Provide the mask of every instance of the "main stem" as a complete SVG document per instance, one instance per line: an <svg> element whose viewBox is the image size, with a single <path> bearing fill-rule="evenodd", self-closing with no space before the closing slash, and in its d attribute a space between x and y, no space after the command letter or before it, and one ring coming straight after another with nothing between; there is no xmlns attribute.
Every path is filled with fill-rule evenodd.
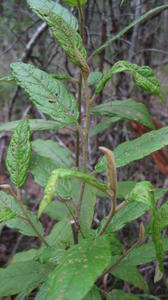
<svg viewBox="0 0 168 300"><path fill-rule="evenodd" d="M83 156L82 171L85 172L86 172L87 168L88 152L88 138L89 134L90 118L90 100L89 95L88 80L88 76L85 76L85 73L83 77L84 79L85 92L86 104L86 125L84 134L83 145ZM86 183L84 181L81 186L79 197L78 204L76 212L76 222L78 226L78 229L80 226L80 215L82 203L85 187Z"/></svg>

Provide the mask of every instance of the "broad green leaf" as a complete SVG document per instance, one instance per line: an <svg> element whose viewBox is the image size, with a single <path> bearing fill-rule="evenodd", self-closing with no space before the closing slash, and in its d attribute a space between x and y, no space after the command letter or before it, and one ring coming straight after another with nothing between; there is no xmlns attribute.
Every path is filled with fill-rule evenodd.
<svg viewBox="0 0 168 300"><path fill-rule="evenodd" d="M119 39L127 32L136 25L148 19L154 15L155 15L163 10L168 8L168 4L164 4L166 5L162 5L150 10L141 16L137 19L132 22L127 26L123 29L116 35L110 39L104 44L102 45L98 48L92 53L91 57L93 57L98 54L102 52L105 48L109 46L117 40Z"/></svg>
<svg viewBox="0 0 168 300"><path fill-rule="evenodd" d="M64 248L66 249L72 241L72 230L71 225L69 219L66 218L61 221L55 224L52 229L50 233L46 238L46 239L50 246L54 245L55 247L60 248Z"/></svg>
<svg viewBox="0 0 168 300"><path fill-rule="evenodd" d="M40 186L45 187L47 184L50 176L52 172L53 171L61 166L52 161L51 159L34 154L31 158L31 162L30 171L34 177L35 182L39 184ZM59 195L64 198L69 199L69 196L71 192L71 185L70 181L66 178L63 178L59 180L59 185L56 191L56 195Z"/></svg>
<svg viewBox="0 0 168 300"><path fill-rule="evenodd" d="M92 224L94 213L95 206L96 202L96 189L87 184L86 184L83 196L83 198L80 215L80 225L82 232L86 235L88 234L86 233L90 233L90 229ZM75 198L76 202L78 201L80 192L81 184L78 180L72 180L72 192L71 194L74 200Z"/></svg>
<svg viewBox="0 0 168 300"><path fill-rule="evenodd" d="M141 300L141 298L135 295L135 294L123 292L122 290L113 289L112 292L111 292L107 295L106 300Z"/></svg>
<svg viewBox="0 0 168 300"><path fill-rule="evenodd" d="M76 0L64 0L62 1L72 6L78 6L78 1ZM86 0L80 0L80 4L83 5L88 1Z"/></svg>
<svg viewBox="0 0 168 300"><path fill-rule="evenodd" d="M37 254L37 252L40 250L36 249L30 249L30 250L19 252L17 253L13 256L11 261L10 262L10 266L13 263L15 263L29 261L33 260Z"/></svg>
<svg viewBox="0 0 168 300"><path fill-rule="evenodd" d="M35 297L35 300L45 300L47 296L48 292L48 287L49 289L48 284L47 282L46 282L42 284L38 292Z"/></svg>
<svg viewBox="0 0 168 300"><path fill-rule="evenodd" d="M110 224L107 229L107 232L114 232L120 230L132 221L138 218L143 215L143 214L149 210L149 206L146 204L136 202L132 202L127 204L116 213L113 218Z"/></svg>
<svg viewBox="0 0 168 300"><path fill-rule="evenodd" d="M134 120L143 125L144 125L149 128L154 129L155 129L152 119L146 107L143 103L138 103L131 99L130 99L122 101L118 100L111 101L97 106L92 109L92 114L94 115L98 115L110 117L118 116L118 117L123 119Z"/></svg>
<svg viewBox="0 0 168 300"><path fill-rule="evenodd" d="M127 267L128 266L136 266L149 263L150 262L156 259L156 256L155 247L153 242L150 242L145 244L135 249L128 254L127 257L124 258L122 262L123 266ZM164 252L168 251L168 238L164 238L166 239L163 239L163 246Z"/></svg>
<svg viewBox="0 0 168 300"><path fill-rule="evenodd" d="M55 79L47 73L37 68L30 64L18 63L12 63L11 66L12 73L15 79L17 84L25 90L30 99L39 110L44 113L48 115L58 122L62 123L63 125L68 124L74 124L77 122L78 114L77 103L73 95L68 92L64 84L60 81Z"/></svg>
<svg viewBox="0 0 168 300"><path fill-rule="evenodd" d="M155 202L154 198L153 187L151 183L147 181L143 181L138 183L137 183L131 192L127 195L126 200L126 201L131 202L137 201L149 206L150 208L154 209L155 207Z"/></svg>
<svg viewBox="0 0 168 300"><path fill-rule="evenodd" d="M37 235L24 217L24 216L21 209L13 197L3 192L0 192L0 213L1 211L1 207L5 207L4 206L11 211L11 214L13 213L13 217L11 216L11 218L4 218L3 220L8 227L16 229L20 232L25 235L31 236L35 236ZM30 211L26 206L25 208L26 210L29 215L29 216L36 225L41 234L43 234L43 229L42 225L34 213Z"/></svg>
<svg viewBox="0 0 168 300"><path fill-rule="evenodd" d="M31 226L26 220L19 217L16 217L12 219L5 222L6 226L10 228L16 229L17 230L24 235L31 236L37 236L37 234L33 229ZM39 220L38 220L36 216L33 212L29 211L29 216L38 229L41 234L43 234L43 227Z"/></svg>
<svg viewBox="0 0 168 300"><path fill-rule="evenodd" d="M64 203L57 201L53 201L49 203L49 204L44 211L50 218L55 220L60 221L65 218L69 219L72 218L72 215L71 215L69 210L68 209L69 204L68 202L67 207ZM70 209L72 212L74 209L71 204Z"/></svg>
<svg viewBox="0 0 168 300"><path fill-rule="evenodd" d="M149 155L150 154L168 145L168 127L165 127L158 130L155 130L145 134L138 138L131 141L128 141L121 144L114 149L114 152L116 167L121 167L126 165L133 161L137 160ZM104 172L106 169L106 161L104 156L98 163L95 168L96 172Z"/></svg>
<svg viewBox="0 0 168 300"><path fill-rule="evenodd" d="M30 163L31 148L30 137L30 131L29 124L27 119L20 121L15 130L12 136L12 138L9 145L6 158L6 166L10 176L11 181L18 187L20 188L24 183L27 177L27 175Z"/></svg>
<svg viewBox="0 0 168 300"><path fill-rule="evenodd" d="M49 284L49 292L46 300L52 300L62 296L62 300L67 299L79 300L84 298L92 287L96 281L104 271L111 261L111 257L109 240L104 237L101 237L95 240L86 240L79 244L74 246L67 250L59 266L50 274L48 282Z"/></svg>
<svg viewBox="0 0 168 300"><path fill-rule="evenodd" d="M73 161L70 154L66 149L59 145L60 144L52 140L46 140L38 139L32 142L32 150L38 154L39 156L51 159L51 160L59 166L66 167L71 167L73 163Z"/></svg>
<svg viewBox="0 0 168 300"><path fill-rule="evenodd" d="M38 119L29 119L29 123L30 129L31 132L40 131L49 130L53 130L55 131L60 128L63 127L63 124L55 121L46 120ZM10 121L12 122L8 122L1 124L0 125L0 132L5 131L11 131L15 130L15 129L20 121Z"/></svg>
<svg viewBox="0 0 168 300"><path fill-rule="evenodd" d="M52 269L51 266L45 264L45 265L39 263L32 260L27 261L14 263L10 265L3 269L1 267L0 272L0 283L1 281L0 290L0 297L3 297L17 294L18 293L27 289L32 289L36 287L47 278L48 274L50 273Z"/></svg>
<svg viewBox="0 0 168 300"><path fill-rule="evenodd" d="M78 65L80 66L82 65L81 61L84 61L86 58L86 51L84 47L83 46L82 38L81 37L74 26L74 24L71 25L71 21L69 17L68 23L64 15L65 10L62 6L62 10L61 11L61 6L59 6L59 10L55 9L54 8L55 3L52 1L45 0L41 1L33 0L28 0L28 3L34 12L38 14L39 17L47 23L50 27L58 43L63 50L73 63ZM79 52L81 59L77 54L77 50Z"/></svg>
<svg viewBox="0 0 168 300"><path fill-rule="evenodd" d="M0 192L0 222L4 221L4 222L16 217L17 213L13 206L16 206L14 200L11 196L9 196L3 192Z"/></svg>
<svg viewBox="0 0 168 300"><path fill-rule="evenodd" d="M105 130L109 128L112 124L117 122L121 120L121 118L119 117L112 117L105 120L106 121L101 121L95 125L96 126L90 128L89 133L89 137L92 137L103 132Z"/></svg>
<svg viewBox="0 0 168 300"><path fill-rule="evenodd" d="M53 171L50 177L47 185L44 192L44 196L40 204L39 210L38 212L38 216L40 216L43 211L51 201L56 191L58 184L59 179L61 178L74 177L82 181L84 181L90 185L91 185L96 188L103 191L105 191L109 188L105 184L99 181L91 175L80 172L80 171L68 169L61 169L61 168Z"/></svg>
<svg viewBox="0 0 168 300"><path fill-rule="evenodd" d="M99 294L99 290L95 285L90 291L84 298L83 300L101 300L102 299L100 293Z"/></svg>
<svg viewBox="0 0 168 300"><path fill-rule="evenodd" d="M90 72L88 79L88 86L93 86L99 83L99 82L102 78L103 77L103 73L99 72L100 71L96 71L94 72Z"/></svg>
<svg viewBox="0 0 168 300"><path fill-rule="evenodd" d="M127 266L127 268L124 268L126 267L119 264L119 266L112 272L112 276L113 275L118 278L131 284L147 292L148 292L148 288L147 284L144 279L142 275L139 272L135 266Z"/></svg>
<svg viewBox="0 0 168 300"><path fill-rule="evenodd" d="M137 86L145 91L149 92L160 97L163 101L163 96L161 91L159 82L155 76L154 72L153 71L150 67L146 66L141 67L135 64L133 64L127 61L118 61L118 62L114 64L107 74L106 73L100 81L96 89L96 94L99 94L102 90L109 79L115 74L121 72L129 72L136 86Z"/></svg>

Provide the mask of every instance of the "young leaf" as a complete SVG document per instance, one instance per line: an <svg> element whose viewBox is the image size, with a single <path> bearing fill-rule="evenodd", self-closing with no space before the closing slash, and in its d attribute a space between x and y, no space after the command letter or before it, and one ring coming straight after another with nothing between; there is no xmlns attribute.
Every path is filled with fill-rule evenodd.
<svg viewBox="0 0 168 300"><path fill-rule="evenodd" d="M32 289L36 288L39 284L45 280L46 280L47 276L52 269L51 265L47 265L47 264L44 265L39 263L32 260L27 261L14 263L10 265L5 268L1 268L0 271L0 283L1 281L0 290L0 297L3 297L17 294L26 289Z"/></svg>
<svg viewBox="0 0 168 300"><path fill-rule="evenodd" d="M147 181L144 181L137 183L131 192L127 195L126 200L126 201L130 202L137 201L143 203L153 209L155 208L155 201L153 192L153 188L151 183Z"/></svg>
<svg viewBox="0 0 168 300"><path fill-rule="evenodd" d="M28 95L30 99L39 110L50 116L58 122L64 124L74 124L77 122L78 114L77 103L75 99L72 94L68 93L68 92L64 84L58 80L55 79L50 75L45 72L40 70L32 65L28 64L20 63L12 63L11 66L12 73L18 85L23 88Z"/></svg>
<svg viewBox="0 0 168 300"><path fill-rule="evenodd" d="M51 0L28 0L27 2L30 7L36 12L39 17L41 17L41 15L45 15L46 13L46 16L52 14L56 17L59 16L64 19L64 21L68 23L70 27L72 27L74 30L78 30L78 22L76 18L71 14L69 10L65 8L61 5Z"/></svg>
<svg viewBox="0 0 168 300"><path fill-rule="evenodd" d="M72 6L78 6L78 1L76 0L63 0L63 2L67 3ZM80 4L83 5L88 1L86 0L79 0Z"/></svg>
<svg viewBox="0 0 168 300"><path fill-rule="evenodd" d="M33 132L37 131L52 130L56 131L58 129L64 126L64 124L56 121L45 120L39 119L29 119L29 123L30 131ZM1 124L0 125L0 132L5 131L11 131L15 130L15 129L20 121L20 120L18 121L14 121L8 122Z"/></svg>
<svg viewBox="0 0 168 300"><path fill-rule="evenodd" d="M141 298L135 295L135 294L123 292L122 290L113 289L112 292L111 292L107 295L106 300L141 300Z"/></svg>
<svg viewBox="0 0 168 300"><path fill-rule="evenodd" d="M20 121L15 130L12 136L12 138L9 145L6 158L6 166L8 170L10 177L11 181L19 188L24 184L25 180L26 180L30 162L31 149L30 136L30 132L29 123L27 119Z"/></svg>
<svg viewBox="0 0 168 300"><path fill-rule="evenodd" d="M134 120L147 127L153 129L155 129L152 119L146 107L143 103L138 103L131 99L130 99L122 101L116 100L102 104L97 106L92 109L92 114L94 115L98 115L110 117L118 116L118 117L123 119Z"/></svg>
<svg viewBox="0 0 168 300"><path fill-rule="evenodd" d="M160 85L153 71L150 67L146 66L141 67L135 64L133 64L127 61L118 61L118 62L114 64L107 74L105 74L99 83L96 89L96 94L99 94L102 90L109 79L115 74L121 72L129 72L136 86L140 87L142 89L155 95L158 95L163 101L163 96L161 92Z"/></svg>
<svg viewBox="0 0 168 300"><path fill-rule="evenodd" d="M121 167L126 165L133 161L137 160L149 155L149 154L162 148L167 145L168 145L168 127L165 127L158 130L155 130L145 134L138 138L131 141L124 142L114 149L114 153L116 165L116 167ZM105 157L98 162L95 169L97 173L106 171L106 164Z"/></svg>
<svg viewBox="0 0 168 300"><path fill-rule="evenodd" d="M64 16L64 12L65 10L62 6L62 10L61 12L61 7L59 4L59 10L57 14L57 9L52 10L52 7L56 4L52 1L45 0L41 1L33 0L28 0L28 3L34 12L38 14L39 17L47 23L50 27L56 39L60 46L73 63L82 66L85 61L86 57L86 51L84 47L83 46L82 39L81 37L76 30L71 24L70 17L68 23Z"/></svg>
<svg viewBox="0 0 168 300"><path fill-rule="evenodd" d="M86 240L79 244L74 246L67 250L60 264L51 274L48 281L50 289L46 300L58 299L61 294L63 300L68 299L79 300L83 299L92 287L98 278L109 264L111 260L111 256L109 240L105 237L101 237L93 241L91 240Z"/></svg>
<svg viewBox="0 0 168 300"><path fill-rule="evenodd" d="M43 211L46 207L51 201L56 191L57 185L58 187L58 182L59 178L75 177L76 178L87 183L100 190L105 191L109 188L103 183L99 181L92 176L81 172L76 170L66 169L61 169L61 168L53 171L50 177L47 185L44 192L44 196L41 202L39 209L38 216L40 216Z"/></svg>

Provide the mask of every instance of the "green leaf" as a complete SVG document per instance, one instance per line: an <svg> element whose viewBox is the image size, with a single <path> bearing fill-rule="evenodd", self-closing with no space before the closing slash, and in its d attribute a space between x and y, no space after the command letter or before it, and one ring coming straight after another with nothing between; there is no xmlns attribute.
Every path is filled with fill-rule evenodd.
<svg viewBox="0 0 168 300"><path fill-rule="evenodd" d="M64 15L65 9L64 7L59 6L59 10L55 9L56 4L52 1L43 0L43 1L32 0L28 0L28 3L34 12L38 14L39 17L47 23L50 27L58 43L63 50L73 63L78 65L80 66L82 65L81 61L82 59L82 61L86 59L86 51L83 45L82 39L74 27L74 24L71 25L71 21L70 16L68 22L67 21ZM77 55L77 50L79 53L81 58Z"/></svg>
<svg viewBox="0 0 168 300"><path fill-rule="evenodd" d="M114 289L113 288L112 292L111 292L107 295L106 300L140 300L141 298L131 293L127 293L120 290Z"/></svg>
<svg viewBox="0 0 168 300"><path fill-rule="evenodd" d="M72 230L71 225L69 221L70 220L66 218L61 221L55 224L52 229L50 233L46 238L46 239L50 246L53 245L58 248L62 248L65 249L68 247L72 240Z"/></svg>
<svg viewBox="0 0 168 300"><path fill-rule="evenodd" d="M59 145L60 144L56 142L51 140L46 140L38 139L32 142L32 150L38 154L39 156L51 159L53 162L57 164L57 166L66 167L71 167L73 163L73 161L70 154L66 149Z"/></svg>
<svg viewBox="0 0 168 300"><path fill-rule="evenodd" d="M86 240L79 244L74 246L67 250L60 264L51 274L48 281L50 289L46 300L50 300L57 299L61 294L62 300L67 299L79 300L84 298L105 269L109 264L111 260L111 256L110 249L109 240L104 237L101 237L93 241Z"/></svg>
<svg viewBox="0 0 168 300"><path fill-rule="evenodd" d="M20 188L24 183L27 177L30 161L31 149L30 136L30 132L29 123L27 119L20 121L15 130L12 136L12 138L9 145L6 158L6 166L10 176L11 181L18 187Z"/></svg>
<svg viewBox="0 0 168 300"><path fill-rule="evenodd" d="M55 121L46 120L38 119L29 119L29 123L30 129L31 132L40 131L49 130L53 130L55 131L60 128L64 126L63 124ZM11 131L15 130L15 129L20 121L20 120L18 121L13 121L4 123L0 125L0 132L5 131Z"/></svg>
<svg viewBox="0 0 168 300"><path fill-rule="evenodd" d="M63 0L63 2L67 3L72 6L78 6L78 1L76 0ZM86 0L80 0L80 4L83 5L88 1Z"/></svg>
<svg viewBox="0 0 168 300"><path fill-rule="evenodd" d="M96 189L87 184L86 184L83 196L83 198L80 215L80 227L82 231L86 236L88 232L89 233L90 233L90 229L92 224L94 213L95 206L96 202ZM74 199L77 201L79 198L81 183L77 180L72 180L72 192L71 194L73 199Z"/></svg>
<svg viewBox="0 0 168 300"><path fill-rule="evenodd" d="M137 183L131 192L127 195L126 200L126 201L131 202L137 201L143 203L153 209L155 208L155 202L154 198L153 187L151 183L147 181L144 181Z"/></svg>
<svg viewBox="0 0 168 300"><path fill-rule="evenodd" d="M24 217L23 213L18 204L14 199L13 197L3 192L0 192L0 214L1 212L1 206L3 212L3 207L6 207L10 213L10 218L4 216L3 220L8 227L16 229L20 232L25 235L32 236L37 236L37 235L34 231L30 225ZM25 208L26 210L33 223L35 223L40 233L43 234L43 229L42 225L34 213L30 211L26 206Z"/></svg>
<svg viewBox="0 0 168 300"><path fill-rule="evenodd" d="M54 119L58 122L63 124L62 126L66 124L74 124L77 122L78 114L77 103L73 95L68 92L64 84L60 81L55 79L50 75L43 71L29 64L19 63L12 63L11 66L12 73L15 79L17 84L25 90L30 99L39 110L44 113L48 115Z"/></svg>
<svg viewBox="0 0 168 300"><path fill-rule="evenodd" d="M112 117L110 118L109 118L104 121L100 121L100 123L98 123L93 127L90 128L89 133L89 137L92 137L96 135L101 133L112 125L112 124L117 122L121 120L121 118L117 117Z"/></svg>
<svg viewBox="0 0 168 300"><path fill-rule="evenodd" d="M3 269L1 267L0 272L0 283L1 281L0 290L0 297L3 297L17 294L26 289L33 289L38 286L38 284L46 280L47 276L52 269L51 266L47 265L43 265L39 263L32 260L27 261L14 263Z"/></svg>
<svg viewBox="0 0 168 300"><path fill-rule="evenodd" d="M168 145L168 127L165 127L158 130L155 130L145 134L138 138L131 141L128 141L121 144L114 149L114 152L116 167L121 167L126 165L133 161L140 159ZM106 161L104 156L98 163L95 168L96 172L104 172L106 169Z"/></svg>
<svg viewBox="0 0 168 300"><path fill-rule="evenodd" d="M94 72L90 72L88 79L88 86L93 86L99 83L99 82L102 78L103 77L103 73L99 72L100 71L96 71Z"/></svg>
<svg viewBox="0 0 168 300"><path fill-rule="evenodd" d="M28 0L27 2L30 7L36 12L39 17L41 17L41 15L45 15L46 13L46 16L52 14L56 17L59 16L63 18L65 22L67 22L71 28L72 27L75 30L79 29L78 28L78 22L76 18L65 8L61 5L53 1L49 0Z"/></svg>
<svg viewBox="0 0 168 300"><path fill-rule="evenodd" d="M62 166L58 165L50 159L45 157L40 156L35 154L36 155L32 155L31 160L30 172L31 172L34 177L35 182L39 184L40 186L45 187L47 184L50 176L52 172L53 171L58 168ZM69 196L71 192L71 184L68 178L63 178L59 181L59 185L56 191L56 195L59 195L64 198L69 199Z"/></svg>
<svg viewBox="0 0 168 300"><path fill-rule="evenodd" d="M148 288L147 284L144 279L143 277L136 268L135 266L127 266L127 268L121 264L119 264L119 266L112 272L112 276L113 275L118 278L131 284L145 291L146 292L148 292Z"/></svg>
<svg viewBox="0 0 168 300"><path fill-rule="evenodd" d="M55 220L60 221L65 218L69 219L73 217L72 216L69 211L67 206L63 203L58 201L51 201L48 206L45 208L44 213L46 213L50 218ZM74 210L73 207L70 206L70 210L72 211ZM67 205L69 206L68 203Z"/></svg>
<svg viewBox="0 0 168 300"><path fill-rule="evenodd" d="M26 220L19 217L16 217L12 219L5 222L6 226L10 227L8 228L13 228L17 230L24 235L31 236L37 236L37 234L33 229L31 226ZM43 234L43 227L39 220L38 220L36 216L33 212L29 211L28 210L29 216L38 229L41 234Z"/></svg>
<svg viewBox="0 0 168 300"><path fill-rule="evenodd" d="M134 120L143 125L144 125L149 128L154 129L155 129L152 119L146 107L143 103L138 103L131 99L130 99L122 101L116 100L102 104L97 106L92 109L92 114L94 115L98 115L110 117L118 116L118 117L123 119Z"/></svg>
<svg viewBox="0 0 168 300"><path fill-rule="evenodd" d="M14 199L10 196L5 193L0 191L0 222L4 221L4 222L16 217L18 213L17 210L17 204L16 204Z"/></svg>
<svg viewBox="0 0 168 300"><path fill-rule="evenodd" d="M101 300L102 299L100 293L99 294L99 290L95 285L90 291L84 298L83 300Z"/></svg>
<svg viewBox="0 0 168 300"><path fill-rule="evenodd" d="M57 185L58 187L58 182L59 178L61 178L74 177L91 185L103 191L107 190L108 188L106 185L106 184L100 182L92 176L88 174L86 174L76 170L66 169L61 169L61 168L53 171L50 177L47 185L44 192L44 196L40 204L39 210L38 212L38 216L40 216L43 211L51 201L56 191Z"/></svg>
<svg viewBox="0 0 168 300"><path fill-rule="evenodd" d="M141 16L137 19L132 22L127 26L123 29L116 35L110 39L104 44L102 45L98 48L92 53L92 57L102 52L105 48L109 46L117 40L119 39L127 32L136 25L148 19L154 15L155 15L163 10L168 8L168 4L164 4L166 5L159 6L155 8L150 10Z"/></svg>
<svg viewBox="0 0 168 300"><path fill-rule="evenodd" d="M99 94L102 90L109 79L115 74L121 72L129 72L136 86L140 87L142 89L155 95L158 95L163 101L163 95L162 95L159 82L155 76L154 72L153 71L150 67L146 66L141 67L135 64L133 64L127 61L118 61L118 62L114 64L107 74L105 74L99 83L96 89L96 94Z"/></svg>
<svg viewBox="0 0 168 300"><path fill-rule="evenodd" d="M149 263L150 262L156 259L156 255L154 243L152 242L151 242L144 244L137 248L132 251L123 259L122 263L125 267L130 266L136 266ZM166 239L163 239L163 246L164 252L168 251L168 238L164 238Z"/></svg>
<svg viewBox="0 0 168 300"><path fill-rule="evenodd" d="M42 284L38 292L35 297L35 300L45 300L47 296L49 287L48 288L48 283L46 282Z"/></svg>
<svg viewBox="0 0 168 300"><path fill-rule="evenodd" d="M136 202L131 202L133 203L129 203L119 210L114 216L107 230L107 232L114 232L120 230L132 221L138 218L144 214L148 209L149 211L149 206L146 204L144 204Z"/></svg>

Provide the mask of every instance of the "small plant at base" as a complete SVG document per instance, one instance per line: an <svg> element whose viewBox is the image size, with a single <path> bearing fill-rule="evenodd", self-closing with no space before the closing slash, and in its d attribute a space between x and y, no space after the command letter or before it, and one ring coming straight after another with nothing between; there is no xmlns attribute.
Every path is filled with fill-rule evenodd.
<svg viewBox="0 0 168 300"><path fill-rule="evenodd" d="M39 237L41 244L41 248L22 252L17 254L6 268L0 270L1 285L0 290L0 297L15 295L27 295L38 288L35 299L60 300L101 299L101 295L106 292L108 275L110 274L133 285L147 292L149 287L136 267L142 264L157 260L155 281L160 280L164 272L164 255L168 247L168 238L162 238L162 231L168 224L163 216L163 208L157 209L157 199L165 193L165 189L154 189L151 183L146 181L135 183L130 187L130 182L125 182L127 193L122 192L122 182L117 182L117 168L128 164L144 157L168 144L168 126L156 131L151 117L145 105L129 99L123 101L115 100L98 106L94 106L96 98L102 91L109 80L118 72L128 72L137 87L163 99L159 83L152 69L146 66L141 67L126 61L117 61L106 74L91 71L89 65L90 60L136 24L168 7L164 5L150 11L136 20L123 30L115 37L100 47L88 58L83 43L84 22L83 9L86 0L64 0L69 4L78 8L80 23L79 34L77 19L64 7L50 0L28 0L28 5L50 28L59 45L68 57L79 69L79 78L69 78L77 85L78 100L68 91L63 81L66 77L53 76L29 64L18 62L11 64L12 80L25 91L36 108L54 120L37 121L25 119L18 122L5 124L3 128L14 128L6 158L6 165L12 185L6 184L0 185L0 221L26 235ZM105 156L100 159L91 174L88 169L88 143L90 135L90 120L92 115L108 115L109 110L116 122L121 119L135 120L153 130L132 141L125 142L116 147L113 152L105 147L99 147ZM73 161L68 151L54 141L40 139L31 141L31 132L36 130L64 128L69 127L76 132L76 168L73 168ZM41 200L37 216L24 205L21 195L21 189L26 180L28 172L32 173L34 180L44 188L44 196ZM118 237L117 232L134 220L140 217L149 209L152 213L152 217L146 227L141 223L139 229L139 235L136 242L126 250ZM111 210L108 216L102 220L96 230L92 229L94 210L97 195L111 201ZM39 219L42 213L47 214L58 221L48 236L44 237L44 229ZM118 300L128 296L132 299L141 299L137 296L132 294L128 295L121 291L113 290L106 298L116 294ZM82 92L83 86L85 93L85 122L82 128ZM107 184L96 178L98 174L107 170ZM99 291L98 278L104 283L104 290ZM153 241L144 244L145 236L151 235ZM79 164L80 146L82 142L82 164ZM92 96L89 86L95 86L95 91ZM118 203L120 196L126 200ZM55 196L59 201L51 201Z"/></svg>

